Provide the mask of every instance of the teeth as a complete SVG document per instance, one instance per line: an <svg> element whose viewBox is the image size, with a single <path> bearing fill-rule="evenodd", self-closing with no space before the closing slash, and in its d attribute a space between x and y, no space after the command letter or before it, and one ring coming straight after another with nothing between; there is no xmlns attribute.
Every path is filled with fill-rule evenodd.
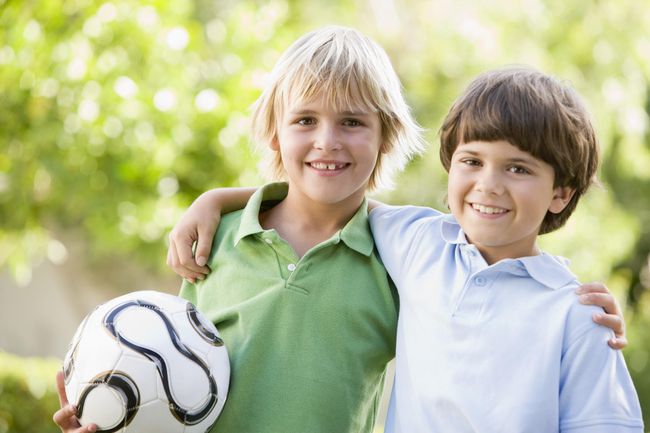
<svg viewBox="0 0 650 433"><path fill-rule="evenodd" d="M311 165L314 168L322 170L335 170L343 167L345 165L343 164L328 163L316 162L312 162Z"/></svg>
<svg viewBox="0 0 650 433"><path fill-rule="evenodd" d="M506 213L507 211L506 209L491 207L486 206L479 204L475 204L475 203L471 205L474 209L482 213L491 214L497 214Z"/></svg>

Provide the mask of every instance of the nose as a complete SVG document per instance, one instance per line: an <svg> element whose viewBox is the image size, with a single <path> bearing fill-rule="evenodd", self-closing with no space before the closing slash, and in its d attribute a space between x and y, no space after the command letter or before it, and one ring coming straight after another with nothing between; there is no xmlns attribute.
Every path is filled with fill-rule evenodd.
<svg viewBox="0 0 650 433"><path fill-rule="evenodd" d="M340 135L336 126L331 124L328 122L323 122L319 125L319 129L314 141L314 148L323 151L331 151L341 149Z"/></svg>
<svg viewBox="0 0 650 433"><path fill-rule="evenodd" d="M475 185L475 190L479 191L485 194L501 195L504 191L504 185L501 173L497 169L486 167L478 173Z"/></svg>

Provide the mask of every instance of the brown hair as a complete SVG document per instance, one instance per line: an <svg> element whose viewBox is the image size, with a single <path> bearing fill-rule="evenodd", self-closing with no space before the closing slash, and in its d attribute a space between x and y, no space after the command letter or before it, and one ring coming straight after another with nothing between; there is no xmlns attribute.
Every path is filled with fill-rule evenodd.
<svg viewBox="0 0 650 433"><path fill-rule="evenodd" d="M597 183L596 173L599 162L599 151L596 136L589 116L579 96L572 88L549 76L528 67L512 67L483 73L473 80L465 91L452 106L444 121L440 131L440 160L448 172L454 151L459 144L474 141L491 141L506 140L515 146L552 166L555 174L554 187L569 187L575 189L575 193L563 211L556 214L548 212L541 225L539 234L548 233L562 226L574 210L580 197L584 194L592 183Z"/></svg>

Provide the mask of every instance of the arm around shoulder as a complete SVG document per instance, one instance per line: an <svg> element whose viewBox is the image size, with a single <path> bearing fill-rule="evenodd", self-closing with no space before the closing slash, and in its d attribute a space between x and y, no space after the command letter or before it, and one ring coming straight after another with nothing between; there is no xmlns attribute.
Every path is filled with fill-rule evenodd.
<svg viewBox="0 0 650 433"><path fill-rule="evenodd" d="M560 411L559 427L561 432L608 433L643 433L643 423L639 400L622 353L611 349L606 343L612 334L611 330L591 323L591 316L593 308L583 308L580 315L580 326L572 326L572 317L567 322L567 331L561 364L559 405Z"/></svg>
<svg viewBox="0 0 650 433"><path fill-rule="evenodd" d="M402 274L406 272L409 262L409 258L423 240L423 235L427 235L429 230L435 230L435 226L439 224L438 217L443 215L439 212L426 207L381 205L372 209L369 215L369 220L375 243L385 267L398 286Z"/></svg>
<svg viewBox="0 0 650 433"><path fill-rule="evenodd" d="M219 224L221 215L243 208L257 188L218 188L203 192L191 205L171 231L169 237L169 245L167 259L167 263L177 274L194 283L197 279L203 279L211 271L206 265L210 252L213 238ZM196 251L191 250L196 242Z"/></svg>

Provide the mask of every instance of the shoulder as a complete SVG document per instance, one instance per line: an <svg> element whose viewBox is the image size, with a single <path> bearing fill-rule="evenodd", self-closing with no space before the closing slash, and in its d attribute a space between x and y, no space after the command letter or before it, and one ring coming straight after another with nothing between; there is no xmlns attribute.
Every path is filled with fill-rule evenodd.
<svg viewBox="0 0 650 433"><path fill-rule="evenodd" d="M383 256L387 245L393 250L408 249L425 241L429 243L434 240L442 239L441 232L445 221L450 221L453 225L458 226L452 216L427 207L411 206L380 206L370 211L369 221L373 236Z"/></svg>
<svg viewBox="0 0 650 433"><path fill-rule="evenodd" d="M377 229L399 229L408 231L419 228L426 227L430 228L433 226L440 225L444 219L451 216L431 208L416 206L394 206L384 205L374 208L369 214L369 221L374 233Z"/></svg>
<svg viewBox="0 0 650 433"><path fill-rule="evenodd" d="M237 224L241 221L243 214L244 209L240 209L232 212L227 213L222 215L219 228L223 226L229 226L233 224Z"/></svg>
<svg viewBox="0 0 650 433"><path fill-rule="evenodd" d="M642 420L637 396L622 353L609 347L607 343L614 333L609 329L592 321L593 314L603 311L600 308L581 304L574 293L576 285L571 285L563 289L568 307L565 317L561 353L559 384L560 394L559 404L560 416L560 430L588 431L589 427L598 424L607 426L607 432L641 432Z"/></svg>
<svg viewBox="0 0 650 433"><path fill-rule="evenodd" d="M433 218L447 215L435 209L427 207L410 205L398 206L388 205L384 204L376 207L371 210L369 214L376 218L393 216L391 217L412 218Z"/></svg>
<svg viewBox="0 0 650 433"><path fill-rule="evenodd" d="M613 334L609 328L597 324L592 320L595 314L603 313L602 308L592 305L585 305L579 302L578 296L575 291L579 285L577 282L562 289L567 307L567 311L565 323L565 348L568 348L586 338L591 333L593 337L603 340L603 346L609 349L606 342Z"/></svg>
<svg viewBox="0 0 650 433"><path fill-rule="evenodd" d="M238 239L242 238L241 234L243 210L239 210L222 215L213 238L212 256L218 250L223 251L223 245L227 243L229 245L234 245Z"/></svg>
<svg viewBox="0 0 650 433"><path fill-rule="evenodd" d="M453 217L430 208L414 206L381 206L372 210L369 216L370 224L375 243L385 267L399 287L403 275L411 271L413 266L423 262L422 257L440 256L440 250L445 245L442 228L445 221Z"/></svg>
<svg viewBox="0 0 650 433"><path fill-rule="evenodd" d="M548 307L549 313L553 317L557 324L563 326L565 336L564 340L565 344L571 344L582 335L590 330L605 331L609 329L598 326L592 319L593 315L603 310L599 307L580 304L576 289L580 286L580 282L568 266L569 261L562 257L543 253L536 256L526 257L516 260L525 267L530 283L535 287L535 291L542 290L546 295L537 298Z"/></svg>
<svg viewBox="0 0 650 433"><path fill-rule="evenodd" d="M217 233L215 234L215 238L222 234L233 231L237 231L242 223L243 209L222 215L217 228Z"/></svg>

